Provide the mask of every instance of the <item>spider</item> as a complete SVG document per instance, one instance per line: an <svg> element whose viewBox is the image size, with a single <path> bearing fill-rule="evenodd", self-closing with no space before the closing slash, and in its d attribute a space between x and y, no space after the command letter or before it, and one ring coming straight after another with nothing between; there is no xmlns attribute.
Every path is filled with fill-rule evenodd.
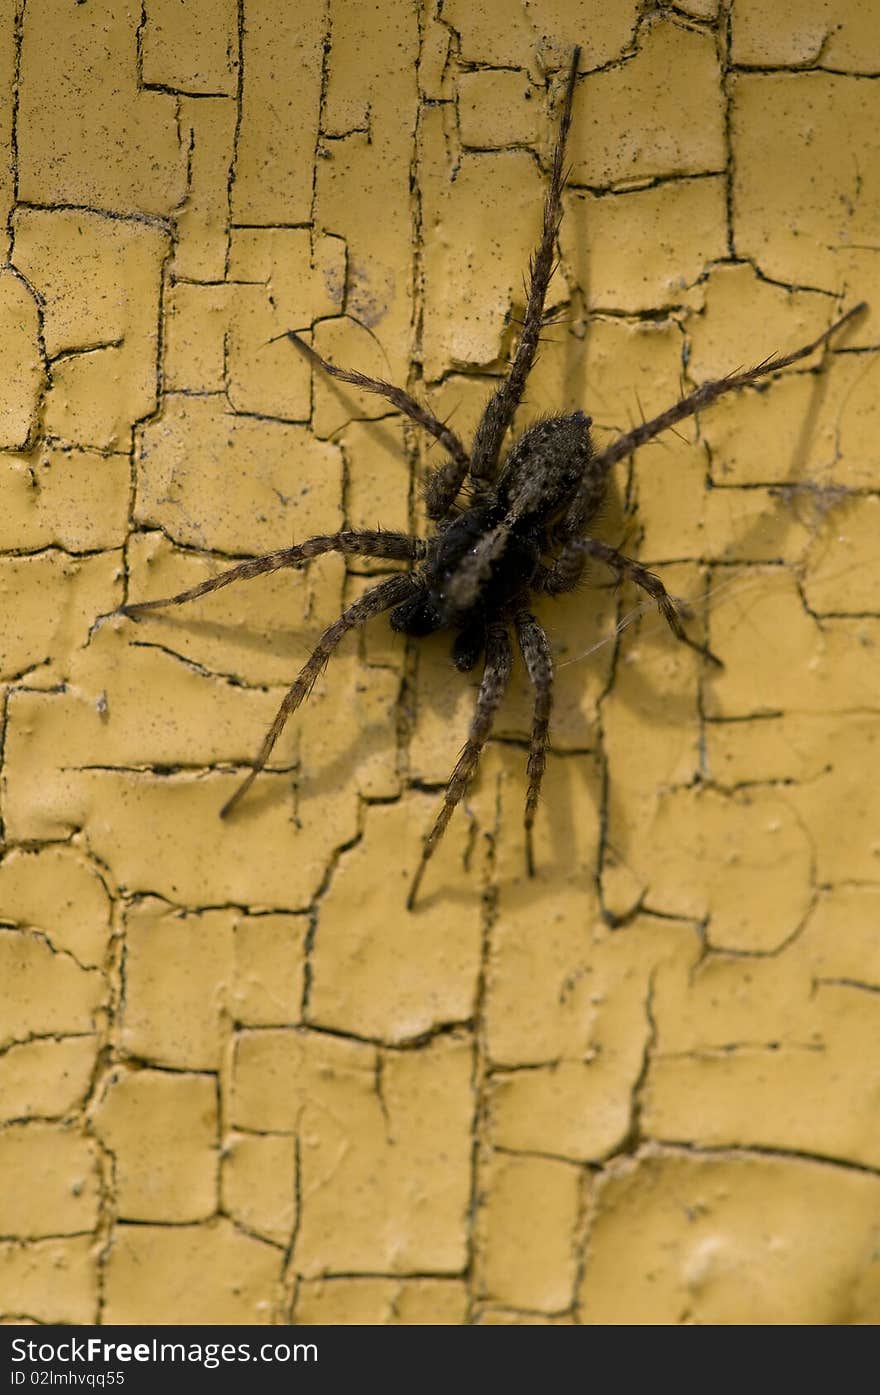
<svg viewBox="0 0 880 1395"><path fill-rule="evenodd" d="M526 867L533 874L532 830L545 768L552 705L554 668L549 637L529 606L532 594L556 596L576 588L590 560L602 562L620 580L629 579L655 602L675 637L718 666L721 660L686 633L675 603L658 576L587 531L602 503L611 466L651 439L727 393L809 356L865 307L856 305L804 348L703 384L654 418L643 422L598 453L592 449L589 418L583 411L549 417L531 426L505 451L505 440L535 361L562 214L564 159L580 57L576 47L570 61L544 208L542 233L530 263L523 329L507 374L486 405L469 452L454 431L402 388L329 363L292 330L286 336L315 368L338 380L383 397L437 440L448 458L432 472L425 489L426 510L435 532L427 540L394 531L343 531L319 536L240 564L174 596L122 606L121 613L135 619L154 608L183 604L240 580L303 564L328 552L393 559L413 566L372 586L324 631L283 701L248 774L219 813L228 817L263 769L287 721L307 697L337 645L347 633L389 610L391 628L415 639L443 630L453 631L452 661L464 673L484 660L475 709L465 745L447 783L443 804L426 836L406 905L413 910L426 867L476 770L511 674L514 636L534 693L525 807Z"/></svg>

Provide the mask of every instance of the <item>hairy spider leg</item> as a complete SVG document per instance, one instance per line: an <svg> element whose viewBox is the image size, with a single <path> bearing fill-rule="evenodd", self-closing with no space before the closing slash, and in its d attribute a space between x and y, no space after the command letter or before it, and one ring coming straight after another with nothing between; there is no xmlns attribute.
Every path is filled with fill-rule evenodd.
<svg viewBox="0 0 880 1395"><path fill-rule="evenodd" d="M680 421L696 414L705 406L731 391L782 369L808 356L827 341L867 307L865 302L860 302L833 323L811 343L787 355L767 359L753 368L704 383L693 392L662 413L637 426L592 458L585 477L566 514L565 528L570 537L580 532L588 519L584 517L586 497L594 490L597 474L604 474L618 461L632 454L637 448Z"/></svg>
<svg viewBox="0 0 880 1395"><path fill-rule="evenodd" d="M554 674L551 648L547 634L534 615L526 610L515 614L514 621L520 649L535 696L527 771L528 783L524 820L527 870L529 876L534 876L533 826L546 764L546 757L549 741L549 728L553 702L553 684Z"/></svg>
<svg viewBox="0 0 880 1395"><path fill-rule="evenodd" d="M721 661L709 649L693 641L684 631L672 600L659 578L609 545L580 536L595 510L597 484L615 463L678 422L696 414L705 406L731 391L802 360L822 345L867 307L861 302L839 318L809 344L787 355L770 358L751 369L706 382L661 414L640 424L591 459L580 488L568 508L561 530L567 540L554 564L539 575L535 586L551 595L574 589L582 574L587 556L597 557L616 571L619 577L628 576L655 600L676 637L721 667Z"/></svg>
<svg viewBox="0 0 880 1395"><path fill-rule="evenodd" d="M564 157L571 121L572 106L581 48L575 48L572 55L562 107L561 120L554 153L552 171L545 201L541 237L530 263L529 289L521 336L507 377L487 404L473 441L471 475L475 481L486 481L493 477L502 442L522 398L529 372L533 365L540 337L546 293L554 268L555 246L562 215L561 195L564 184Z"/></svg>
<svg viewBox="0 0 880 1395"><path fill-rule="evenodd" d="M398 574L369 589L340 615L324 632L283 700L249 773L220 811L220 817L226 817L240 801L264 766L288 719L308 695L337 645L348 632L361 626L375 616L412 596L419 588L418 580L407 574Z"/></svg>
<svg viewBox="0 0 880 1395"><path fill-rule="evenodd" d="M554 268L554 250L562 215L561 196L564 183L563 160L571 119L572 104L581 50L577 47L573 52L568 75L550 182L545 202L541 240L530 262L529 288L522 332L512 364L506 379L487 404L474 436L470 477L477 485L489 483L494 477L501 445L521 400L529 372L533 365L540 337L546 293ZM493 564L503 552L508 537L517 520L517 510L512 510L493 530L487 534L463 561L450 583L450 593L458 607L465 609L473 603ZM428 492L428 512L431 517L442 516L452 505L465 478L450 472L444 480L433 479Z"/></svg>
<svg viewBox="0 0 880 1395"><path fill-rule="evenodd" d="M414 876L407 901L407 909L413 909L427 864L444 833L454 810L461 800L476 770L483 747L490 733L494 717L508 684L512 665L512 654L506 627L503 623L497 622L488 626L486 640L486 659L474 713L466 743L447 784L442 808L425 840L419 865Z"/></svg>
<svg viewBox="0 0 880 1395"><path fill-rule="evenodd" d="M294 331L287 331L287 337L308 359L331 377L350 384L362 390L384 397L416 423L433 435L449 454L464 474L470 463L470 457L455 432L445 423L436 418L425 405L419 402L403 389L383 380L371 378L356 371L339 368L322 357Z"/></svg>
<svg viewBox="0 0 880 1395"><path fill-rule="evenodd" d="M122 606L118 612L136 620L145 612L157 608L189 602L240 580L248 579L288 567L297 568L310 559L329 552L378 557L395 560L418 561L424 558L427 548L425 541L408 535L380 530L355 531L344 530L330 535L318 535L290 548L282 549L242 563L173 596Z"/></svg>
<svg viewBox="0 0 880 1395"><path fill-rule="evenodd" d="M620 580L626 577L652 597L676 638L696 651L719 667L724 667L723 662L707 647L692 639L684 630L674 603L660 578L636 561L627 557L609 544L593 538L574 539L568 544L554 566L547 569L537 583L547 594L556 595L574 588L580 578L586 558L593 557L601 561L616 573ZM580 559L580 565L576 565L576 559Z"/></svg>
<svg viewBox="0 0 880 1395"><path fill-rule="evenodd" d="M434 520L445 518L450 512L471 464L470 457L456 433L404 390L382 380L370 378L358 372L339 368L325 360L293 331L288 331L287 336L306 357L329 375L367 391L383 396L436 438L451 458L435 469L430 476L425 487L426 508L429 517Z"/></svg>

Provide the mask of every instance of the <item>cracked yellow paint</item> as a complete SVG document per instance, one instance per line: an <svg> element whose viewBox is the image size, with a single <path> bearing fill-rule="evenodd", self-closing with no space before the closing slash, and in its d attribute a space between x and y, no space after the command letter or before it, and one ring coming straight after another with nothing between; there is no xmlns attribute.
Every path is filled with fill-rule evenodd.
<svg viewBox="0 0 880 1395"><path fill-rule="evenodd" d="M4 1242L0 1247L0 1299L4 1312L38 1323L88 1324L93 1321L98 1272L98 1265L93 1238L89 1235L22 1243Z"/></svg>
<svg viewBox="0 0 880 1395"><path fill-rule="evenodd" d="M576 1275L577 1258L579 1194L584 1184L583 1174L573 1164L550 1158L497 1154L487 1169L487 1196L478 1221L480 1255L478 1280L487 1305L502 1304L511 1308L541 1312L562 1311L568 1307Z"/></svg>
<svg viewBox="0 0 880 1395"><path fill-rule="evenodd" d="M221 1196L225 1212L245 1230L281 1246L286 1246L297 1222L296 1187L297 1165L296 1140L291 1136L280 1136L264 1133L249 1135L232 1132L223 1148Z"/></svg>
<svg viewBox="0 0 880 1395"><path fill-rule="evenodd" d="M288 1029L239 1032L232 1067L229 1117L234 1126L256 1132L296 1134L300 1147L299 1176L301 1212L297 1234L302 1274L366 1271L372 1259L382 1273L461 1272L466 1260L466 1211L470 1148L470 1045L463 1036L441 1037L418 1053L381 1051L370 1044L321 1032Z"/></svg>
<svg viewBox="0 0 880 1395"><path fill-rule="evenodd" d="M183 1324L199 1322L241 1324L265 1324L271 1321L273 1288L279 1275L279 1250L271 1244L246 1234L223 1216L209 1222L193 1225L132 1225L119 1222L105 1270L106 1323Z"/></svg>
<svg viewBox="0 0 880 1395"><path fill-rule="evenodd" d="M6 232L0 280L0 1228L0 1318L49 1323L878 1323L880 856L878 617L880 49L870 0L690 0L661 11L614 0L345 4L343 0L147 0L142 10L104 0L13 0L0 19L0 200ZM559 73L582 45L552 312L521 416L587 409L602 443L700 381L805 344L859 298L872 308L825 349L755 388L732 395L613 472L599 535L648 563L692 610L687 627L725 661L719 671L674 641L653 606L595 566L588 587L539 609L557 662L552 750L535 828L536 876L525 875L521 819L532 692L516 671L474 786L432 862L416 914L402 904L421 843L468 725L477 679L450 666L447 636L408 646L380 620L341 648L235 816L217 819L319 632L393 563L327 556L134 621L110 614L121 603L172 595L249 556L342 527L425 531L420 479L441 456L386 400L327 380L284 337L291 328L336 362L403 384L468 440L514 344L558 111Z"/></svg>
<svg viewBox="0 0 880 1395"><path fill-rule="evenodd" d="M493 155L464 152L455 182L445 179L444 110L434 108L425 119L425 145L437 162L434 170L426 157L427 186L423 212L426 237L424 257L425 293L424 366L427 379L438 378L449 364L491 365L499 354L498 328L513 298L522 299L522 271L539 232L541 187L533 160L523 151L503 151Z"/></svg>
<svg viewBox="0 0 880 1395"><path fill-rule="evenodd" d="M101 1098L94 1103L93 1116L96 1134L115 1161L115 1186L120 1219L179 1223L209 1218L215 1212L218 1168L217 1143L218 1127L216 1082L211 1076L148 1070L116 1072L108 1077Z"/></svg>
<svg viewBox="0 0 880 1395"><path fill-rule="evenodd" d="M165 379L168 391L207 394L219 394L224 391L227 354L226 337L229 324L230 288L224 284L193 284L187 281L179 281L169 288L166 310Z"/></svg>
<svg viewBox="0 0 880 1395"><path fill-rule="evenodd" d="M132 422L156 408L157 300L168 239L160 228L83 210L27 209L19 210L14 221L13 258L38 300L48 365L48 384L42 427L44 434L67 444L104 450L128 449ZM84 301L82 285L90 286L90 294Z"/></svg>
<svg viewBox="0 0 880 1395"><path fill-rule="evenodd" d="M746 65L808 67L817 61L830 69L875 73L880 55L880 42L872 0L851 0L845 5L836 4L833 0L789 0L776 7L768 7L759 0L737 0L732 31L732 55L736 63Z"/></svg>
<svg viewBox="0 0 880 1395"><path fill-rule="evenodd" d="M86 5L70 5L64 0L29 0L17 58L17 198L29 204L105 210L112 214L169 215L184 196L186 185L186 150L181 144L175 117L176 99L172 93L146 90L139 76L136 30L139 15L112 0L94 0ZM11 26L22 5L6 8L6 22Z"/></svg>
<svg viewBox="0 0 880 1395"><path fill-rule="evenodd" d="M316 127L320 109L322 81L324 22L324 0L305 0L294 9L280 8L271 0L252 0L239 40L237 57L248 76L242 84L238 138L234 150L234 177L231 187L231 212L234 223L259 226L307 223L311 216Z"/></svg>
<svg viewBox="0 0 880 1395"><path fill-rule="evenodd" d="M298 1302L299 1321L303 1323L332 1324L417 1324L421 1323L459 1325L467 1319L468 1295L464 1283L459 1280L424 1279L399 1280L338 1278L334 1279L304 1280L300 1286Z"/></svg>
<svg viewBox="0 0 880 1395"><path fill-rule="evenodd" d="M111 903L100 874L91 860L74 847L50 846L36 851L10 851L0 865L0 896L2 900L4 921L23 927L38 927L52 948L87 968L99 968L103 962L111 926ZM59 956L56 963L66 962Z"/></svg>
<svg viewBox="0 0 880 1395"><path fill-rule="evenodd" d="M46 448L38 454L0 454L0 540L5 549L34 551L55 546L73 554L107 550L122 546L127 536L130 486L130 467L127 455L71 448L65 450Z"/></svg>
<svg viewBox="0 0 880 1395"><path fill-rule="evenodd" d="M612 64L584 86L584 98L574 118L572 136L573 182L594 186L624 186L658 177L697 175L723 170L726 162L724 140L724 106L716 48L712 34L661 18L642 25L636 50L627 63Z"/></svg>
<svg viewBox="0 0 880 1395"><path fill-rule="evenodd" d="M597 1323L632 1323L634 1310L648 1323L752 1323L823 1324L876 1323L880 1295L876 1261L872 1257L880 1197L877 1177L785 1155L663 1153L652 1150L638 1162L624 1161L596 1186L593 1233L579 1298Z"/></svg>
<svg viewBox="0 0 880 1395"><path fill-rule="evenodd" d="M233 554L241 546L260 553L285 544L289 538L314 529L318 516L334 527L333 511L339 507L339 452L334 446L317 442L304 428L284 422L230 412L224 398L179 396L172 397L166 412L143 429L138 454L138 521L149 527L158 527L175 540L190 546ZM292 486L288 477L291 458L303 464L304 480ZM228 487L245 471L251 495Z"/></svg>
<svg viewBox="0 0 880 1395"><path fill-rule="evenodd" d="M30 443L37 400L44 382L37 341L39 326L38 310L31 290L20 276L6 269L0 275L0 334L3 342L9 345L12 365L9 375L4 377L0 391L0 441L5 449L25 448Z"/></svg>
<svg viewBox="0 0 880 1395"><path fill-rule="evenodd" d="M97 1042L94 1034L80 1037L63 1037L17 1043L10 1046L0 1058L0 1106L4 1120L22 1119L31 1116L59 1117L78 1111L84 1104L92 1076Z"/></svg>
<svg viewBox="0 0 880 1395"><path fill-rule="evenodd" d="M657 973L683 974L696 959L696 938L690 926L670 921L659 932L644 920L632 929L642 954L634 964L633 944L625 945L596 920L587 947L573 906L570 915L561 914L553 928L553 942L536 955L522 933L502 943L493 967L488 1006L493 1054L500 1064L491 1081L491 1136L497 1146L523 1153L547 1153L571 1159L600 1161L622 1148L633 1127L633 1092L641 1074L652 1029L643 1009L647 990ZM554 995L557 1002L556 1021L542 1032L540 1059L551 1064L536 1065L533 1044ZM512 998L529 1014L518 1031L510 1032L508 1024Z"/></svg>
<svg viewBox="0 0 880 1395"><path fill-rule="evenodd" d="M53 952L45 937L4 929L0 934L0 962L8 989L4 996L2 1011L2 1040L5 1047L46 1036L80 1036L93 1031L106 996L106 985L100 971L81 969L71 957Z"/></svg>
<svg viewBox="0 0 880 1395"><path fill-rule="evenodd" d="M737 74L732 82L732 138L738 154L734 169L733 194L738 226L739 255L754 259L765 275L792 285L785 268L798 267L797 283L867 300L871 309L850 335L850 344L874 345L880 302L875 236L877 203L880 198L880 134L876 120L876 98L862 77L817 71L804 73L792 81L789 73Z"/></svg>
<svg viewBox="0 0 880 1395"><path fill-rule="evenodd" d="M0 638L0 672L4 678L27 677L29 686L36 688L59 683L69 672L75 653L84 646L95 614L114 605L118 593L119 562L111 551L78 558L56 548L29 554L3 557L0 567L0 591L6 631Z"/></svg>
<svg viewBox="0 0 880 1395"><path fill-rule="evenodd" d="M637 0L623 0L611 5L604 0L523 0L523 4L514 8L500 0L486 0L477 7L466 0L448 0L443 9L443 20L460 49L460 56L467 63L487 63L489 54L497 67L540 68L542 59L559 67L569 58L572 40L589 36L589 56L585 53L581 67L599 67L616 59L628 44L636 17Z"/></svg>
<svg viewBox="0 0 880 1395"><path fill-rule="evenodd" d="M230 248L229 206L229 179L238 114L237 102L228 99L201 97L197 99L182 98L180 102L181 131L189 154L187 198L175 216L177 239L174 249L174 275L206 283L223 282Z"/></svg>
<svg viewBox="0 0 880 1395"><path fill-rule="evenodd" d="M870 496L841 498L817 527L808 551L804 587L805 601L811 612L817 616L870 615L880 580L880 563L875 545L880 519L880 497ZM870 644L867 628L862 643ZM845 556L846 564L840 565Z"/></svg>
<svg viewBox="0 0 880 1395"><path fill-rule="evenodd" d="M234 94L236 80L237 18L234 0L163 0L149 0L141 38L142 72L144 84L204 95Z"/></svg>
<svg viewBox="0 0 880 1395"><path fill-rule="evenodd" d="M79 1127L36 1120L9 1123L0 1133L0 1166L4 1179L3 1195L0 1199L0 1223L4 1236L26 1239L82 1233L93 1229L97 1223L99 1202L98 1157L94 1144L83 1136Z"/></svg>
<svg viewBox="0 0 880 1395"><path fill-rule="evenodd" d="M539 136L538 115L534 107L532 89L520 71L478 71L462 74L460 79L458 109L461 139L463 147L502 148L513 145L535 146Z"/></svg>
<svg viewBox="0 0 880 1395"><path fill-rule="evenodd" d="M706 175L691 180L663 182L641 188L596 194L586 190L570 191L566 198L567 214L559 236L564 262L574 280L582 287L590 311L613 310L636 313L647 304L662 306L691 302L695 284L706 266L725 255L725 182L721 176Z"/></svg>

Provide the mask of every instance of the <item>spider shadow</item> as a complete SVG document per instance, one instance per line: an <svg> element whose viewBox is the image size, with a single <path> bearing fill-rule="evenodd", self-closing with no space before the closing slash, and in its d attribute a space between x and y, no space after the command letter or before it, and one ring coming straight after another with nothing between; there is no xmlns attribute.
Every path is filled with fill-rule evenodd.
<svg viewBox="0 0 880 1395"><path fill-rule="evenodd" d="M829 507L828 492L832 496L830 506L836 501L838 491L828 491L807 481L807 463L826 397L830 389L831 373L811 371L813 386L792 447L786 474L764 486L771 499L787 497L796 503L800 495L813 507L813 523ZM767 555L766 541L768 526L781 546L796 520L796 513L772 509L768 519L753 518L728 546L726 554L718 558L682 558L675 565L690 565L704 569L727 565L732 568L752 566L757 568L785 562L784 556ZM622 685L622 699L632 708L650 708L653 718L663 729L693 719L693 705L687 692L672 694L649 676L646 669L633 665L628 668L626 685ZM654 644L680 645L656 610L639 595L638 608L642 613L637 623L640 637ZM712 585L707 593L681 596L696 617L705 610L708 628L710 621L712 596L722 588ZM736 500L740 488L710 481L709 490ZM662 578L665 563L639 559ZM784 378L750 390L763 396L772 393L774 384ZM618 660L626 651L627 635L625 630L621 636ZM716 670L707 667L705 673L708 680L716 676ZM689 633L695 633L692 620L688 625ZM637 509L628 517L638 519ZM610 692L616 691L612 682Z"/></svg>
<svg viewBox="0 0 880 1395"><path fill-rule="evenodd" d="M267 635L237 621L207 619L191 615L183 608L156 612L147 620L132 622L128 643L140 648L157 649L203 678L243 686L252 692L277 690L279 699L286 686L293 682L304 660L313 647L319 627L307 621L272 630L273 668L284 666L285 671L242 676L241 666L199 652L199 639L221 648L228 643L230 648L267 656ZM283 745L230 818L252 818L279 797L277 778L295 779L299 800L316 787L328 793L344 786L343 771L350 771L356 757L366 761L380 757L388 731L387 723L377 720L358 726L355 734L346 737L344 745L334 747L333 757L302 779L302 758L292 754L285 759ZM296 717L294 713L279 744L295 729ZM256 753L264 732L262 728L254 732L253 746ZM182 633L186 635L186 643L175 642ZM263 774L269 785L263 785Z"/></svg>
<svg viewBox="0 0 880 1395"><path fill-rule="evenodd" d="M791 377L806 376L812 378L812 388L790 454L786 475L767 483L766 488L771 498L795 499L800 495L812 500L820 514L822 496L829 491L809 481L807 467L811 443L815 438L823 407L830 388L831 372L810 371ZM754 521L737 540L732 561L746 564L763 565L761 560L755 561L756 544L760 544L766 524L759 519ZM769 399L773 393L774 381L763 386L751 390ZM736 486L729 487L713 480L712 489L721 493L735 491ZM832 485L830 492L833 498L846 492L842 487L837 491ZM791 526L786 517L785 527Z"/></svg>
<svg viewBox="0 0 880 1395"><path fill-rule="evenodd" d="M797 562L788 559L784 542L796 522L811 532L846 490L814 484L809 478L808 465L812 445L831 384L831 371L811 372L812 387L790 451L785 474L757 488L768 495L768 517L752 517L746 526L737 531L734 517L731 543L719 558L694 559L693 565L713 568L713 577L719 567L733 571L777 565L786 573L797 567ZM626 684L611 683L608 698L620 698L630 710L650 710L652 724L664 730L706 721L695 709L692 684L671 696L642 666L628 665ZM708 628L711 621L713 597L722 590L734 597L737 587L749 586L745 578L710 585L701 596L684 596L697 615L705 609ZM659 615L642 606L641 635L652 643L678 644ZM710 481L710 488L721 494L727 493L734 504L742 495L740 486L726 487ZM709 682L722 675L707 664L697 678ZM797 505L801 497L810 509L811 517L798 518ZM710 644L724 651L723 633L710 634ZM778 545L774 556L767 549L768 527ZM770 395L778 379L752 391ZM645 563L662 576L664 565L647 558ZM606 852L613 850L610 815ZM609 801L613 796L614 782L613 771L609 771ZM617 661L625 654L626 634L624 630ZM793 504L789 509L774 507L775 499ZM755 650L759 652L764 639L756 631ZM626 829L617 829L616 837L625 842Z"/></svg>
<svg viewBox="0 0 880 1395"><path fill-rule="evenodd" d="M182 609L169 608L151 613L148 620L142 619L131 621L134 631L132 641L148 646L162 646L185 663L194 665L222 679L253 687L284 684L283 678L245 680L230 667L221 668L213 667L195 655L181 652L144 628L148 625L165 625L169 636L181 629L188 635L235 649L244 649L264 657L270 652L277 651L279 657L288 649L291 653L291 682L296 673L297 661L296 654L307 652L308 645L315 636L315 629L305 622L274 629L268 647L266 634L239 621L207 619L189 615ZM141 630L150 637L141 638Z"/></svg>

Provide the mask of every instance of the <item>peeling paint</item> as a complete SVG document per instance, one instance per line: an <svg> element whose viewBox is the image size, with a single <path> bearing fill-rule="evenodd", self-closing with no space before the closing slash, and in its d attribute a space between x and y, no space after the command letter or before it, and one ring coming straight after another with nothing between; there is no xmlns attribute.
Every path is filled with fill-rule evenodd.
<svg viewBox="0 0 880 1395"><path fill-rule="evenodd" d="M385 5L383 10L312 0L283 17L267 0L147 0L142 13L104 1L16 0L0 22L0 184L5 260L0 273L0 813L0 1316L44 1323L876 1323L880 1317L877 1091L880 1012L877 587L880 55L870 0L807 0L774 9L751 0L690 0L662 7L598 0ZM467 438L514 341L553 135L557 73L582 44L553 312L522 416L585 407L601 441L669 405L684 387L805 343L858 298L872 309L824 353L743 391L615 471L600 531L656 568L727 666L716 675L671 640L655 610L596 572L587 588L545 608L558 668L552 754L536 830L537 876L525 876L521 826L530 696L515 679L478 777L435 861L419 914L404 913L405 887L468 720L474 689L432 640L409 647L379 623L338 655L235 819L216 818L317 634L388 564L325 558L132 622L112 614L121 603L175 593L250 555L341 527L422 529L421 476L438 457L384 401L316 377L283 335L294 328L332 360L404 384Z"/></svg>

